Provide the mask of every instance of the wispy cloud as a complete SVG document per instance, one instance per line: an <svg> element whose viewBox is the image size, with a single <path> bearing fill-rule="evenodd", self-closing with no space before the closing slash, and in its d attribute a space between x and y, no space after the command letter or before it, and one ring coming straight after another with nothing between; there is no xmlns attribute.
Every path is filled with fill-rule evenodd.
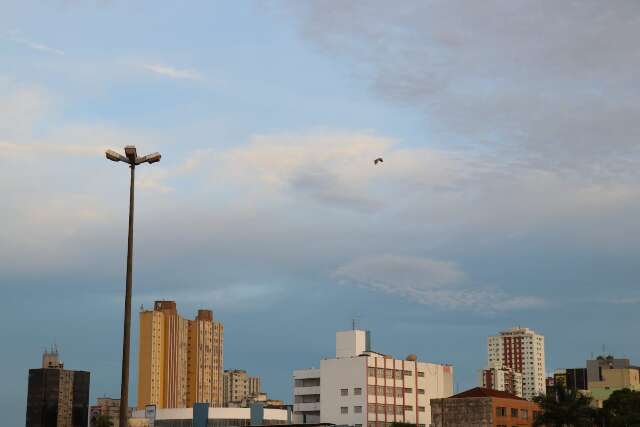
<svg viewBox="0 0 640 427"><path fill-rule="evenodd" d="M402 297L419 304L443 307L449 309L468 309L480 312L499 312L538 307L544 305L544 300L533 296L512 296L499 289L484 287L473 287L465 283L466 275L455 263L418 257L391 255L386 255L361 257L341 266L334 272L334 276L342 283L374 291Z"/></svg>
<svg viewBox="0 0 640 427"><path fill-rule="evenodd" d="M199 72L195 70L189 69L182 69L176 68L169 66L157 64L143 64L142 67L146 70L162 76L174 79L185 80L191 80L200 81L204 79L203 75Z"/></svg>
<svg viewBox="0 0 640 427"><path fill-rule="evenodd" d="M35 42L24 38L13 35L13 36L8 37L13 41L17 43L25 46L33 50L59 55L64 55L64 51L46 45L42 43Z"/></svg>

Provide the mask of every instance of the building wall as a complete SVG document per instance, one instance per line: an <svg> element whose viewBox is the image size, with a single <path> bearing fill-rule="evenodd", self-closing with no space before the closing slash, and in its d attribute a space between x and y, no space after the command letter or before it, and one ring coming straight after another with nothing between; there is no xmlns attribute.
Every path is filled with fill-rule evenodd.
<svg viewBox="0 0 640 427"><path fill-rule="evenodd" d="M431 401L434 427L488 427L509 426L528 427L533 425L535 413L539 412L539 407L534 403L526 400L508 399L492 397L469 397L463 398L435 399Z"/></svg>
<svg viewBox="0 0 640 427"><path fill-rule="evenodd" d="M602 371L608 369L616 368L617 369L630 367L630 363L629 359L623 358L615 358L611 356L601 357L591 360L587 360L587 381L589 382L602 380Z"/></svg>
<svg viewBox="0 0 640 427"><path fill-rule="evenodd" d="M321 360L320 365L320 421L353 426L357 424L366 426L366 387L367 357L354 357L343 359L331 359ZM341 413L341 408L347 408L345 413ZM341 390L346 390L346 396L342 395ZM359 388L359 396L355 390ZM358 407L360 412L356 412Z"/></svg>
<svg viewBox="0 0 640 427"><path fill-rule="evenodd" d="M509 367L522 374L523 390L523 396L528 399L546 392L545 377L545 360L544 337L527 328L512 328L497 335L488 337L488 366L496 365Z"/></svg>
<svg viewBox="0 0 640 427"><path fill-rule="evenodd" d="M519 397L523 397L522 374L517 372L513 369L508 367L498 367L498 365L493 365L495 366L485 369L479 370L478 375L478 385L485 388L507 392L515 395Z"/></svg>

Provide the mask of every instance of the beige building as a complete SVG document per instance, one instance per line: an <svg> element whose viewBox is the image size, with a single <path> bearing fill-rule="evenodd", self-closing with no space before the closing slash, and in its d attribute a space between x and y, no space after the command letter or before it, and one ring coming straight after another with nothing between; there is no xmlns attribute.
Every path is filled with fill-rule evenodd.
<svg viewBox="0 0 640 427"><path fill-rule="evenodd" d="M195 320L187 320L178 315L175 301L156 301L153 310L141 310L140 317L138 372L138 396L137 407L141 409L150 404L154 404L159 408L179 408L190 407L197 402L207 402L214 406L222 406L223 324L213 319L213 313L209 310L199 310Z"/></svg>
<svg viewBox="0 0 640 427"><path fill-rule="evenodd" d="M640 392L640 369L633 367L629 368L613 368L601 370L601 380L588 382L588 389L589 393L593 399L596 406L601 407L604 401L607 400L614 391L626 388Z"/></svg>
<svg viewBox="0 0 640 427"><path fill-rule="evenodd" d="M90 408L90 420L100 415L108 417L111 421L113 425L112 427L119 427L120 399L116 399L108 397L98 397L96 400L96 405L92 405ZM130 417L134 408L129 408L128 412L128 416Z"/></svg>
<svg viewBox="0 0 640 427"><path fill-rule="evenodd" d="M495 365L488 368L480 370L478 374L478 383L481 388L483 388L507 392L518 397L523 397L522 374L516 371L512 368L502 366L493 364Z"/></svg>
<svg viewBox="0 0 640 427"><path fill-rule="evenodd" d="M223 393L224 406L227 407L231 405L235 406L244 400L251 396L255 396L261 393L261 382L260 377L248 375L246 371L237 369L235 370L224 370Z"/></svg>

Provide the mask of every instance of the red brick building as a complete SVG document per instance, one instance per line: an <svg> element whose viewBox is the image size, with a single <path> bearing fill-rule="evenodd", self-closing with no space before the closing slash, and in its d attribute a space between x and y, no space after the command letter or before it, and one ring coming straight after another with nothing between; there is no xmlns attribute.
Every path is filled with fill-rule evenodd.
<svg viewBox="0 0 640 427"><path fill-rule="evenodd" d="M432 423L433 427L531 427L535 418L539 413L540 409L537 404L506 392L477 387L447 398L439 399L431 399Z"/></svg>

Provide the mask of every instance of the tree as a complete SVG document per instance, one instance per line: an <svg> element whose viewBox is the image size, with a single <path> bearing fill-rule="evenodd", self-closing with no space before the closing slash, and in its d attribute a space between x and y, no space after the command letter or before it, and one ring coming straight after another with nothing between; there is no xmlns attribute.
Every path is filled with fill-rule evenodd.
<svg viewBox="0 0 640 427"><path fill-rule="evenodd" d="M390 426L391 427L415 427L415 423L396 422L392 422Z"/></svg>
<svg viewBox="0 0 640 427"><path fill-rule="evenodd" d="M94 427L113 427L113 423L110 417L107 416L102 414L99 414L91 418L91 426Z"/></svg>
<svg viewBox="0 0 640 427"><path fill-rule="evenodd" d="M534 397L533 401L540 405L542 414L534 420L534 426L559 427L592 427L596 419L596 414L594 409L590 406L591 398L583 395L574 390L566 389L563 383L557 383L548 395L541 395Z"/></svg>
<svg viewBox="0 0 640 427"><path fill-rule="evenodd" d="M603 402L602 415L607 427L636 427L640 426L640 391L633 391L627 388L614 391L607 400Z"/></svg>

